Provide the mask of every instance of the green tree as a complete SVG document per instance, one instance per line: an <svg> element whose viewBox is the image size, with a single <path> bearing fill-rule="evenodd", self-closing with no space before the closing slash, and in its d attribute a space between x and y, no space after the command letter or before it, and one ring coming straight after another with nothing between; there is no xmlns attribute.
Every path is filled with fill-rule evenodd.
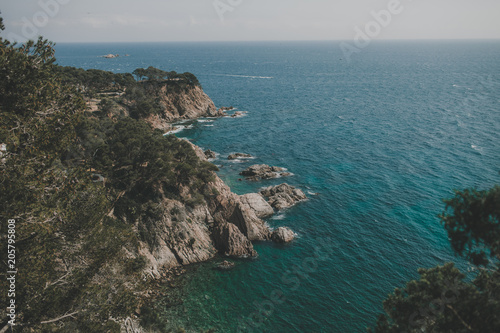
<svg viewBox="0 0 500 333"><path fill-rule="evenodd" d="M498 185L487 191L478 191L475 189L467 189L463 191L457 191L455 197L444 201L448 210L440 215L441 219L450 238L453 250L459 255L465 256L469 260L478 265L487 265L490 260L500 260L500 187Z"/></svg>
<svg viewBox="0 0 500 333"><path fill-rule="evenodd" d="M137 76L138 80L142 80L143 77L145 77L145 70L142 68L138 68L136 69L131 73L136 76Z"/></svg>
<svg viewBox="0 0 500 333"><path fill-rule="evenodd" d="M439 216L446 229L455 253L469 259L476 267L470 277L472 282L451 263L430 269L419 269L420 279L409 282L405 288L397 288L383 303L385 314L380 316L373 331L380 332L500 332L500 270L499 266L500 252L499 242L500 238L499 212L500 206L500 187L496 186L489 190L481 191L470 189L455 192L455 197L445 200L446 210Z"/></svg>

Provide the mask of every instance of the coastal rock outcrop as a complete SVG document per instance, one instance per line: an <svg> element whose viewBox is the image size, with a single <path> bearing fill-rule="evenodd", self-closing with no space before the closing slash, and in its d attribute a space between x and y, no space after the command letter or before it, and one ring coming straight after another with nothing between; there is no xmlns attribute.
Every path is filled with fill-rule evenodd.
<svg viewBox="0 0 500 333"><path fill-rule="evenodd" d="M233 153L228 156L228 160L243 159L248 159L252 158L252 155L243 153Z"/></svg>
<svg viewBox="0 0 500 333"><path fill-rule="evenodd" d="M245 113L240 111L236 111L235 113L231 115L231 118L235 118L244 116L245 114Z"/></svg>
<svg viewBox="0 0 500 333"><path fill-rule="evenodd" d="M213 220L207 208L202 205L198 206L193 209L189 209L182 203L178 201L169 199L164 199L157 215L161 218L142 217L137 223L137 229L142 230L146 240L141 245L140 254L147 258L149 262L147 270L152 276L159 276L160 269L164 268L168 268L200 262L208 260L215 256L217 250L213 243L209 228Z"/></svg>
<svg viewBox="0 0 500 333"><path fill-rule="evenodd" d="M256 193L250 193L240 196L241 201L244 205L248 205L255 213L258 218L263 218L268 217L274 214L274 210L260 194Z"/></svg>
<svg viewBox="0 0 500 333"><path fill-rule="evenodd" d="M216 153L209 149L204 151L204 154L207 159L215 159L216 157Z"/></svg>
<svg viewBox="0 0 500 333"><path fill-rule="evenodd" d="M296 238L296 234L290 229L286 227L279 227L272 232L271 238L273 242L280 243L288 243L292 241Z"/></svg>
<svg viewBox="0 0 500 333"><path fill-rule="evenodd" d="M252 243L241 232L238 227L231 223L226 223L217 226L214 231L213 234L216 245L220 252L227 256L238 257L253 257L257 256L257 252L253 248Z"/></svg>
<svg viewBox="0 0 500 333"><path fill-rule="evenodd" d="M228 107L220 107L218 111L221 112L231 111L234 110L234 107L232 106Z"/></svg>
<svg viewBox="0 0 500 333"><path fill-rule="evenodd" d="M268 187L260 191L260 194L266 198L268 198L268 202L274 209L280 210L294 206L297 202L308 199L307 198L303 191L285 183L282 184Z"/></svg>
<svg viewBox="0 0 500 333"><path fill-rule="evenodd" d="M264 164L259 165L253 165L249 167L245 170L241 172L240 171L240 175L245 176L249 180L254 180L269 179L281 177L289 176L290 174L286 169L281 167L271 166Z"/></svg>
<svg viewBox="0 0 500 333"><path fill-rule="evenodd" d="M270 232L269 228L264 221L259 218L251 207L241 201L240 196L232 192L228 186L217 176L211 184L212 188L216 189L216 194L207 199L208 208L216 223L230 222L237 226L244 235L251 241L258 240L268 240L270 237Z"/></svg>

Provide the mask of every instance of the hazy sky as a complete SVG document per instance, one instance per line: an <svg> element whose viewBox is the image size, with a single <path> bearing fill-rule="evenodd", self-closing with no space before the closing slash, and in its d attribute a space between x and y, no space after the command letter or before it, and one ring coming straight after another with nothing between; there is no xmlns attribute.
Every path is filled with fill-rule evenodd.
<svg viewBox="0 0 500 333"><path fill-rule="evenodd" d="M6 28L3 35L10 39L32 38L41 35L56 42L190 41L265 40L353 40L356 27L363 31L368 27L372 29L373 39L413 39L500 38L500 0L275 0L0 0L0 9ZM392 9L391 17L380 15L380 23L375 23L373 12L387 11L388 7Z"/></svg>

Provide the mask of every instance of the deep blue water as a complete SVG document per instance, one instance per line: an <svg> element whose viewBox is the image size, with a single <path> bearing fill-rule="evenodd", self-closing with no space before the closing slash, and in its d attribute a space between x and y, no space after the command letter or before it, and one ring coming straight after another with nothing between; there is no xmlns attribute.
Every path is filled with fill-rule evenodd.
<svg viewBox="0 0 500 333"><path fill-rule="evenodd" d="M252 261L238 261L235 269L225 272L213 271L213 263L201 264L187 279L184 304L164 311L172 326L182 326L191 332L214 327L220 332L235 332L246 324L250 332L362 332L374 322L388 293L418 275L417 267L427 268L453 260L465 271L468 264L453 255L445 232L437 216L444 208L441 199L452 195L452 190L473 187L485 189L500 181L500 41L399 41L395 42L375 42L345 62L337 42L317 42L116 44L61 44L56 47L58 64L125 72L151 65L165 70L188 71L197 75L205 91L218 106L234 106L248 114L244 117L219 119L212 122L195 122L193 127L178 134L219 153L220 175L235 192L242 194L285 181L308 192L310 199L268 221L271 226L288 225L301 236L288 247L265 243L255 244L260 258ZM294 175L290 178L254 183L238 181L238 172L255 162L287 167ZM255 160L242 163L231 163L224 159L230 152L245 152L256 156ZM97 57L108 53L129 54L126 58L106 59ZM316 244L321 244L320 259L314 256ZM281 291L281 298L276 298L276 291Z"/></svg>

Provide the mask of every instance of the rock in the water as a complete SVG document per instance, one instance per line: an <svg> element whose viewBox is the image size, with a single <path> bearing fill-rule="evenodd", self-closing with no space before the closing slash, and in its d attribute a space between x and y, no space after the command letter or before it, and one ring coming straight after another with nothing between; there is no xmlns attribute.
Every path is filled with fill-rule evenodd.
<svg viewBox="0 0 500 333"><path fill-rule="evenodd" d="M233 115L230 116L233 118L240 117L244 115L244 113L240 111L236 111Z"/></svg>
<svg viewBox="0 0 500 333"><path fill-rule="evenodd" d="M215 159L216 157L216 153L209 149L205 151L204 152L204 153L207 159Z"/></svg>
<svg viewBox="0 0 500 333"><path fill-rule="evenodd" d="M225 260L217 265L217 268L221 270L227 270L232 268L236 265L234 264L236 263Z"/></svg>
<svg viewBox="0 0 500 333"><path fill-rule="evenodd" d="M252 158L252 155L243 153L233 153L235 154L231 154L228 156L228 160L243 159L247 159Z"/></svg>
<svg viewBox="0 0 500 333"><path fill-rule="evenodd" d="M291 175L287 172L285 168L278 167L262 164L260 165L253 165L249 167L245 170L239 173L248 178L246 179L252 180L269 179L281 177Z"/></svg>
<svg viewBox="0 0 500 333"><path fill-rule="evenodd" d="M275 209L280 210L290 207L294 205L298 202L307 199L306 195L301 190L284 183L279 185L269 187L264 189L259 193L268 199L268 203Z"/></svg>
<svg viewBox="0 0 500 333"><path fill-rule="evenodd" d="M218 112L219 111L220 112L224 112L234 110L234 107L232 106L228 107L223 107L219 108Z"/></svg>
<svg viewBox="0 0 500 333"><path fill-rule="evenodd" d="M274 214L274 210L259 193L249 193L244 195L240 196L241 203L248 205L255 213L257 217L262 218L270 216Z"/></svg>
<svg viewBox="0 0 500 333"><path fill-rule="evenodd" d="M279 227L273 231L271 237L272 241L273 241L277 243L288 243L294 240L296 236L296 234L290 229L286 227Z"/></svg>
<svg viewBox="0 0 500 333"><path fill-rule="evenodd" d="M223 254L227 256L238 257L253 257L257 256L257 252L254 249L252 244L244 234L239 230L237 226L231 223L225 223L225 224L217 226L213 233L214 240L219 251Z"/></svg>

